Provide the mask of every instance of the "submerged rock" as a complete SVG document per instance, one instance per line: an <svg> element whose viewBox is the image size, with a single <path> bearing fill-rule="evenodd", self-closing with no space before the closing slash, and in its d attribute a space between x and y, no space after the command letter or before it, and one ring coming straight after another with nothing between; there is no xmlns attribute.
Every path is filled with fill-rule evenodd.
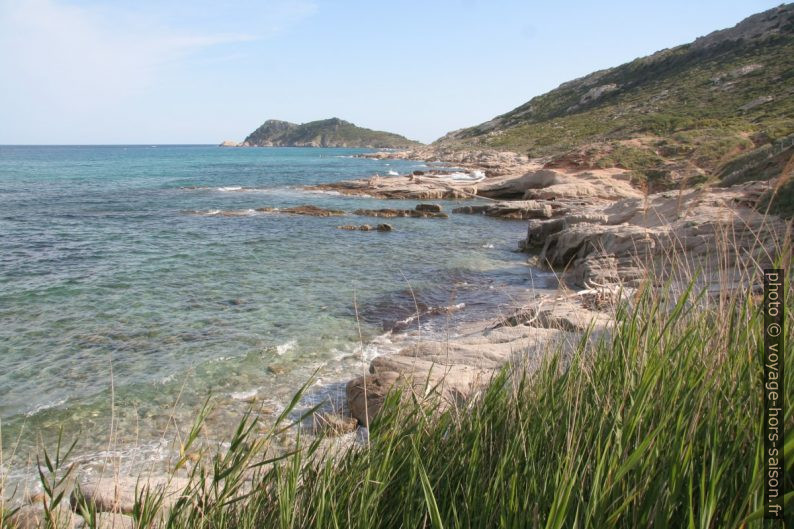
<svg viewBox="0 0 794 529"><path fill-rule="evenodd" d="M344 216L345 212L340 210L326 209L311 205L301 205L282 209L278 208L268 207L257 208L256 212L277 212L290 214L312 216L319 217Z"/></svg>
<svg viewBox="0 0 794 529"><path fill-rule="evenodd" d="M286 369L283 365L277 364L272 364L267 367L267 370L272 374L276 375L280 375L285 374L287 370Z"/></svg>

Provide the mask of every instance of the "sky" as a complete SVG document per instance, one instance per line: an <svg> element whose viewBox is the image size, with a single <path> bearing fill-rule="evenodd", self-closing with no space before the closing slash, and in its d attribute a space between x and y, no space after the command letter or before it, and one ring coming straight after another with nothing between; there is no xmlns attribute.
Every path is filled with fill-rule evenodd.
<svg viewBox="0 0 794 529"><path fill-rule="evenodd" d="M275 118L299 123L336 116L369 128L399 133L427 143L450 131L486 121L572 79L695 39L780 3L756 0L578 1L425 0L400 2L328 0L192 0L188 1L0 0L0 144L113 144L218 143L224 139L241 140L265 120Z"/></svg>

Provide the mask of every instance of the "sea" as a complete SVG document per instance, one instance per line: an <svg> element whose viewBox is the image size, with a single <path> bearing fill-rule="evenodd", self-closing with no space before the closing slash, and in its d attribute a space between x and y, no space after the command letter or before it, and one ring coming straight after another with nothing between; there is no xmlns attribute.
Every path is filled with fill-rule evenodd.
<svg viewBox="0 0 794 529"><path fill-rule="evenodd" d="M0 146L0 480L7 494L36 475L35 455L77 442L70 458L89 470L98 460L132 470L147 462L166 460L202 405L213 407L203 434L223 443L247 409L276 416L302 386L311 402L343 396L344 382L364 371L370 358L389 351L390 335L412 329L430 334L449 332L452 318L483 318L508 305L515 296L552 279L527 264L525 255L517 253L517 242L525 236L526 223L452 213L448 219L374 219L352 215L355 208L413 208L417 203L307 191L303 185L429 169L423 161L360 158L361 149L280 148L225 148L196 145L134 145L126 146ZM348 211L345 217L310 217L255 210L307 205ZM341 224L374 224L385 221L394 227L389 233L338 230ZM433 201L449 212L459 201Z"/></svg>

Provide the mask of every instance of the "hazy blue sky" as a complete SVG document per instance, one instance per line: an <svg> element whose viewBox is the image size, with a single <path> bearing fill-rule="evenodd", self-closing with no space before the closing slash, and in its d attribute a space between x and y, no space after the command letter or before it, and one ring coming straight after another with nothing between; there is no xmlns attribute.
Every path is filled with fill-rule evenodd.
<svg viewBox="0 0 794 529"><path fill-rule="evenodd" d="M0 143L216 143L224 139L241 139L268 117L298 122L337 116L371 128L393 131L428 142L448 131L485 121L573 78L691 40L713 30L731 26L750 14L776 6L779 2L748 0L693 0L590 2L435 0L397 2L300 0L194 0L182 2L143 0L104 2L85 0L0 0Z"/></svg>

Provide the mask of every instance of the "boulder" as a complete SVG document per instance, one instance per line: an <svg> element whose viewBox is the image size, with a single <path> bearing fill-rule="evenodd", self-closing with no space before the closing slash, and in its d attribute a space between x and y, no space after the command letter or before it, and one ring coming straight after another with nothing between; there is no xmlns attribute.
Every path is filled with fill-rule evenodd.
<svg viewBox="0 0 794 529"><path fill-rule="evenodd" d="M415 208L416 211L425 212L431 212L438 213L442 211L442 207L437 204L418 204Z"/></svg>
<svg viewBox="0 0 794 529"><path fill-rule="evenodd" d="M336 413L324 412L318 412L313 415L313 424L315 432L322 433L329 436L336 436L345 434L354 431L357 426L357 421L354 417L341 415Z"/></svg>
<svg viewBox="0 0 794 529"><path fill-rule="evenodd" d="M401 377L398 372L386 372L376 376L370 375L361 376L349 381L346 387L347 400L351 415L363 426L367 426L375 416L382 406L388 394Z"/></svg>
<svg viewBox="0 0 794 529"><path fill-rule="evenodd" d="M368 425L380 410L386 396L392 388L397 387L404 392L403 397L413 394L422 400L432 395L438 398L439 409L443 409L464 401L490 380L494 371L465 365L441 365L430 361L399 355L385 355L374 359L370 366L371 374L351 380L347 386L348 404L352 415L363 425Z"/></svg>

